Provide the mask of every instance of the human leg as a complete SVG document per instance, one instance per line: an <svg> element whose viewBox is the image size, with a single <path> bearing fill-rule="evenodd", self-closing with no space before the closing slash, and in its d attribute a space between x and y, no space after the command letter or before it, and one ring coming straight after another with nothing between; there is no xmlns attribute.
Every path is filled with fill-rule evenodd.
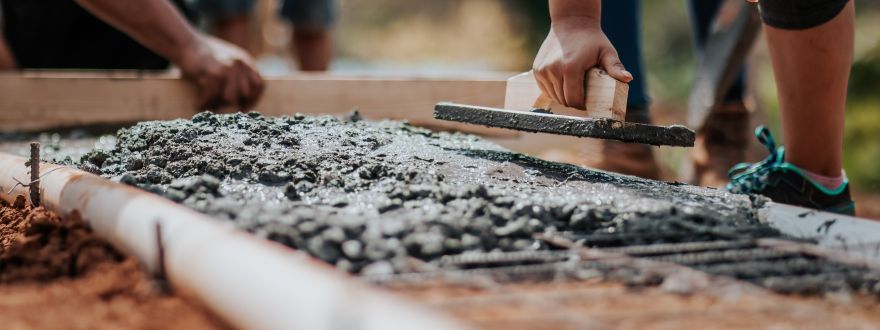
<svg viewBox="0 0 880 330"><path fill-rule="evenodd" d="M286 0L282 6L281 15L292 23L294 27L291 43L292 50L297 57L301 71L323 71L327 70L332 59L333 48L331 30L336 18L335 2L331 0Z"/></svg>
<svg viewBox="0 0 880 330"><path fill-rule="evenodd" d="M736 164L745 161L748 144L749 118L749 113L743 102L744 92L745 70L740 70L739 74L727 93L722 104L717 105L706 118L702 126L698 128L697 137L691 154L692 170L692 183L703 186L720 187L727 183L727 170ZM695 46L697 54L702 54L714 21L720 15L722 10L737 10L740 4L737 0L734 7L725 8L725 3L731 0L689 0L688 2Z"/></svg>
<svg viewBox="0 0 880 330"><path fill-rule="evenodd" d="M763 18L777 85L786 148L776 148L768 129L759 130L759 139L772 150L770 157L761 163L734 167L731 183L726 187L733 192L756 193L767 196L775 201L849 214L853 213L854 205L850 198L848 182L842 170L844 119L846 92L854 46L854 2L845 0L762 0L761 5Z"/></svg>
<svg viewBox="0 0 880 330"><path fill-rule="evenodd" d="M249 51L251 42L249 30L256 2L253 0L197 0L196 6L209 20L210 32L214 35L224 40L234 44Z"/></svg>
<svg viewBox="0 0 880 330"><path fill-rule="evenodd" d="M629 84L626 122L650 123L649 101L641 47L641 0L603 0L601 25L603 31L617 50L620 59L634 78ZM660 169L651 146L607 140L602 140L596 151L587 149L581 159L587 166L614 172L632 175L650 179L660 179Z"/></svg>
<svg viewBox="0 0 880 330"><path fill-rule="evenodd" d="M823 24L803 30L796 30L764 25L777 84L784 140L786 144L786 157L788 161L806 170L826 176L840 176L842 167L844 119L847 86L854 49L854 2L849 1L837 16Z"/></svg>

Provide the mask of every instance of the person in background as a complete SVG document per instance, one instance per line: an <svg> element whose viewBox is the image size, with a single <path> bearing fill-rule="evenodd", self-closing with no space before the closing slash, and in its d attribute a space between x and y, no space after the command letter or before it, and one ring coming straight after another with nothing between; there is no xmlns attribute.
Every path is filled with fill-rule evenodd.
<svg viewBox="0 0 880 330"><path fill-rule="evenodd" d="M695 147L692 153L694 176L691 181L696 184L717 187L723 186L727 181L727 170L732 166L745 160L748 143L749 112L744 105L744 69L731 87L722 104L712 112L703 128L699 131ZM634 78L630 83L626 121L650 124L650 100L647 91L641 36L641 0L602 0L601 27L605 35L614 46L620 59ZM644 145L605 140L598 151L588 152L586 157L580 158L590 167L652 179L660 179L661 171L652 147ZM688 4L696 52L702 52L713 21L720 13L724 0L689 0Z"/></svg>
<svg viewBox="0 0 880 330"><path fill-rule="evenodd" d="M264 81L257 72L250 56L238 47L200 33L189 24L183 14L188 12L182 0L147 0L127 1L105 0L40 0L3 0L0 4L2 8L2 36L0 50L0 68L11 69L95 69L166 70L171 62L179 68L183 76L198 87L202 109L210 109L229 106L245 109L254 105L262 95Z"/></svg>
<svg viewBox="0 0 880 330"><path fill-rule="evenodd" d="M842 167L844 122L847 86L854 49L854 2L847 0L762 0L759 4L776 80L786 148L777 147L768 129L761 127L755 132L758 138L770 151L768 158L756 164L740 164L731 168L727 190L731 192L760 194L779 202L846 214L854 214L854 203L850 196L848 181ZM542 90L563 105L584 109L584 91L582 83L586 70L596 66L604 68L612 77L625 82L634 82L634 75L626 69L615 46L603 30L602 2L598 0L550 0L552 27L534 62L535 76ZM626 157L624 154L606 154L607 157Z"/></svg>
<svg viewBox="0 0 880 330"><path fill-rule="evenodd" d="M3 35L3 20L2 3L0 3L0 71L11 70L17 67L17 65L15 62L4 36Z"/></svg>
<svg viewBox="0 0 880 330"><path fill-rule="evenodd" d="M331 30L336 18L335 4L333 0L283 0L283 4L280 10L280 15L292 24L294 28L290 44L291 50L295 55L299 65L299 69L303 71L324 71L328 69L332 58L332 45ZM241 47L247 49L252 40L249 31L255 7L257 0L197 0L196 4L201 13L205 15L209 22L209 29L217 36Z"/></svg>

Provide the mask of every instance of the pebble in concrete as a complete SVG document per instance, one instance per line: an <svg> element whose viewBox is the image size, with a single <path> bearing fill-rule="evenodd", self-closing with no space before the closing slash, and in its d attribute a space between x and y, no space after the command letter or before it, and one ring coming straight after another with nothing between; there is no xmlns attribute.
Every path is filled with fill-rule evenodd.
<svg viewBox="0 0 880 330"><path fill-rule="evenodd" d="M720 228L756 224L756 206L763 201L713 190L610 174L565 164L548 162L509 151L473 135L438 133L394 121L373 121L325 116L264 117L257 113L220 115L205 112L186 120L144 122L118 132L116 149L108 151L94 151L84 156L79 167L167 197L197 210L231 222L258 235L307 252L350 272L381 273L407 271L407 257L432 260L442 255L473 251L509 251L545 248L533 240L533 233L573 230L586 233L647 232L672 228L672 220L683 219Z"/></svg>

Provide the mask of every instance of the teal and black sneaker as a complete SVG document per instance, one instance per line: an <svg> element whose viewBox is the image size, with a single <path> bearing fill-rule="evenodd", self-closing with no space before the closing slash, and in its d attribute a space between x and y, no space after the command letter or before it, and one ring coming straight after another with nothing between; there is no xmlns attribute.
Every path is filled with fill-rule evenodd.
<svg viewBox="0 0 880 330"><path fill-rule="evenodd" d="M742 163L732 167L728 174L731 180L726 187L729 192L747 194L759 194L767 197L776 202L821 210L840 214L855 215L855 205L851 198L847 180L838 188L833 190L826 188L810 179L803 170L784 160L784 146L777 147L770 130L763 126L759 126L755 132L759 141L770 150L770 155L761 162L752 164Z"/></svg>

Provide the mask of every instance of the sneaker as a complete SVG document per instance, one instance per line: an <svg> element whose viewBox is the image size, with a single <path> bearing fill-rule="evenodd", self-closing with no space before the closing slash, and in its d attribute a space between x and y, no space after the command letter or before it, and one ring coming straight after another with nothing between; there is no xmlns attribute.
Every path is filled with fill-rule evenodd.
<svg viewBox="0 0 880 330"><path fill-rule="evenodd" d="M729 192L744 194L759 194L767 197L776 202L810 208L847 215L855 215L855 205L851 198L847 180L837 189L831 190L815 182L807 176L803 170L784 160L784 146L777 147L770 130L763 126L759 126L754 133L758 139L770 151L770 155L761 162L752 164L744 163L739 164L730 169L729 173L730 181L725 187Z"/></svg>
<svg viewBox="0 0 880 330"><path fill-rule="evenodd" d="M691 183L701 186L720 188L725 186L728 181L727 173L730 168L737 164L746 161L746 151L748 147L748 137L750 114L742 103L726 104L712 113L707 117L702 127L698 130L694 147L691 156L692 171Z"/></svg>

